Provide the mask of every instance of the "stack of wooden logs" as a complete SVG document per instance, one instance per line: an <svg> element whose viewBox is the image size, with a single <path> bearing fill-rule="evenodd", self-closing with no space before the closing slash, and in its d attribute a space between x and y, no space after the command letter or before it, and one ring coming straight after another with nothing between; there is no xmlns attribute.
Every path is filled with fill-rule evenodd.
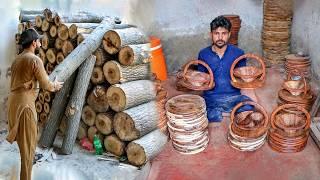
<svg viewBox="0 0 320 180"><path fill-rule="evenodd" d="M74 67L65 68L66 64L74 64L62 61L70 54L66 61L76 59L76 53L81 54L77 49L88 48L81 42L87 38L92 39L95 33L102 23L79 23L74 17L62 18L56 13L46 9L41 14L31 15L34 19L28 19L36 30L44 36L39 56L43 61L50 78L57 77L65 82L64 89L55 96L45 91L40 92L36 104L40 122L46 122L44 131L53 131L54 136L44 132L40 139L39 145L47 147L52 146L55 135L56 125L60 124L59 130L65 135L62 147L62 153L67 154L72 153L72 147L69 147L75 133L78 139L88 138L91 142L96 134L103 142L106 150L117 156L127 156L129 163L139 166L144 164L158 154L167 142L166 129L166 117L164 111L164 104L167 97L167 93L158 81L153 78L150 71L150 45L145 34L138 29L129 25L119 26L114 25L112 30L105 31L104 36L97 40L101 42L100 47L95 46L95 51L90 47L84 51L92 52L94 56L87 57L87 61L81 60L82 64L78 72L70 73ZM80 79L86 78L82 73L86 73L91 77L89 85L84 85L87 92L84 97L83 106L78 99L83 96L73 97L79 89ZM79 109L82 110L80 123L73 123L73 118ZM90 68L89 59L94 60L94 66L90 72L84 71L85 67ZM59 115L57 105L59 101L64 108L64 114ZM72 93L70 100L65 99ZM20 13L22 18L26 11ZM51 121L57 117L56 123ZM76 22L69 23L72 19ZM69 71L64 73L62 69ZM52 98L52 110L50 107ZM63 24L61 19L65 20ZM87 35L92 32L91 36Z"/></svg>

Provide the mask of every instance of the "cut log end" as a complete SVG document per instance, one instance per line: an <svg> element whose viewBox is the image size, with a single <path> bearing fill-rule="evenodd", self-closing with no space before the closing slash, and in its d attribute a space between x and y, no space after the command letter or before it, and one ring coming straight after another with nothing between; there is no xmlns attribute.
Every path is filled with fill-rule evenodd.
<svg viewBox="0 0 320 180"><path fill-rule="evenodd" d="M56 15L54 18L54 22L56 26L57 26L61 25L61 20L60 16Z"/></svg>
<svg viewBox="0 0 320 180"><path fill-rule="evenodd" d="M110 84L116 84L120 82L120 78L121 78L119 66L115 63L111 61L108 61L108 62L104 64L103 68L103 72L106 79Z"/></svg>
<svg viewBox="0 0 320 180"><path fill-rule="evenodd" d="M56 60L57 64L59 64L64 60L64 56L62 52L58 52L57 55Z"/></svg>
<svg viewBox="0 0 320 180"><path fill-rule="evenodd" d="M72 24L69 28L68 30L69 36L71 39L75 39L77 36L77 26L74 24Z"/></svg>
<svg viewBox="0 0 320 180"><path fill-rule="evenodd" d="M47 120L47 114L45 112L41 112L43 113L40 113L39 118L40 122L44 124Z"/></svg>
<svg viewBox="0 0 320 180"><path fill-rule="evenodd" d="M79 129L77 136L77 139L80 140L86 137L87 137L88 127L87 125L82 122L80 122Z"/></svg>
<svg viewBox="0 0 320 180"><path fill-rule="evenodd" d="M107 136L104 141L104 145L107 151L118 156L122 156L124 154L125 150L125 143L120 140L116 135L109 135L111 136Z"/></svg>
<svg viewBox="0 0 320 180"><path fill-rule="evenodd" d="M62 51L64 56L66 56L72 52L74 48L73 44L69 41L67 40L63 42Z"/></svg>
<svg viewBox="0 0 320 180"><path fill-rule="evenodd" d="M46 20L43 20L42 24L41 29L43 32L49 31L50 27L50 23Z"/></svg>
<svg viewBox="0 0 320 180"><path fill-rule="evenodd" d="M44 32L43 37L41 40L41 47L46 50L47 49L49 48L49 38L47 33L45 33Z"/></svg>
<svg viewBox="0 0 320 180"><path fill-rule="evenodd" d="M104 83L105 81L105 79L102 68L100 67L95 67L93 70L91 77L91 82L96 85L99 84Z"/></svg>
<svg viewBox="0 0 320 180"><path fill-rule="evenodd" d="M45 102L43 106L43 109L46 114L49 114L50 110L50 106L49 103Z"/></svg>
<svg viewBox="0 0 320 180"><path fill-rule="evenodd" d="M54 69L55 65L50 63L47 63L46 66L46 70L48 74L51 74Z"/></svg>
<svg viewBox="0 0 320 180"><path fill-rule="evenodd" d="M51 48L47 50L46 55L47 59L51 64L55 64L56 60L56 49L52 48Z"/></svg>
<svg viewBox="0 0 320 180"><path fill-rule="evenodd" d="M62 40L67 40L69 37L68 27L66 25L62 24L58 27L58 37Z"/></svg>
<svg viewBox="0 0 320 180"><path fill-rule="evenodd" d="M128 161L133 165L138 166L140 166L146 163L147 158L144 150L142 146L133 142L132 142L128 144L126 152L127 152Z"/></svg>
<svg viewBox="0 0 320 180"><path fill-rule="evenodd" d="M94 53L94 54L96 57L96 61L95 66L101 66L105 63L106 59L105 54L103 53L105 53L103 49L102 48L98 48Z"/></svg>
<svg viewBox="0 0 320 180"><path fill-rule="evenodd" d="M119 62L123 65L131 65L133 63L134 59L134 52L131 47L127 46L126 46L122 48L121 49L118 56L119 60Z"/></svg>
<svg viewBox="0 0 320 180"><path fill-rule="evenodd" d="M43 107L40 101L38 101L35 103L36 111L37 113L41 113L43 109Z"/></svg>
<svg viewBox="0 0 320 180"><path fill-rule="evenodd" d="M107 135L111 133L112 133L113 129L112 120L112 114L104 113L100 113L96 116L95 123L95 124L97 128L102 134Z"/></svg>
<svg viewBox="0 0 320 180"><path fill-rule="evenodd" d="M55 43L55 48L58 50L62 49L63 43L64 41L62 39L58 38L56 38Z"/></svg>
<svg viewBox="0 0 320 180"><path fill-rule="evenodd" d="M45 50L42 48L40 48L39 51L39 56L41 59L44 65L45 65L47 61L46 54Z"/></svg>
<svg viewBox="0 0 320 180"><path fill-rule="evenodd" d="M131 117L127 114L123 112L120 112L115 115L113 124L114 126L114 130L117 135L121 140L126 141L131 141L137 139L140 135L139 131L135 128L134 122Z"/></svg>
<svg viewBox="0 0 320 180"><path fill-rule="evenodd" d="M51 92L47 91L44 91L44 100L47 102L51 102Z"/></svg>
<svg viewBox="0 0 320 180"><path fill-rule="evenodd" d="M42 26L43 19L41 19L43 18L39 15L35 17L35 24L37 28L41 28Z"/></svg>
<svg viewBox="0 0 320 180"><path fill-rule="evenodd" d="M108 108L109 110L109 105L107 97L107 89L105 87L98 85L93 90L89 95L87 99L87 102L90 106L96 112L107 112Z"/></svg>
<svg viewBox="0 0 320 180"><path fill-rule="evenodd" d="M104 49L110 54L115 54L120 50L121 42L120 36L119 36L117 32L113 30L109 30L104 34L103 45Z"/></svg>
<svg viewBox="0 0 320 180"><path fill-rule="evenodd" d="M54 24L53 26L51 26L49 33L52 38L53 36L53 38L57 36L57 28Z"/></svg>
<svg viewBox="0 0 320 180"><path fill-rule="evenodd" d="M94 139L94 135L98 134L98 130L95 126L91 126L88 130L88 138L92 143Z"/></svg>
<svg viewBox="0 0 320 180"><path fill-rule="evenodd" d="M107 93L107 97L109 105L114 111L119 112L124 110L126 106L126 97L124 92L121 88L113 86L111 86L110 88L109 86Z"/></svg>
<svg viewBox="0 0 320 180"><path fill-rule="evenodd" d="M38 96L38 99L41 104L44 104L45 102L44 97L44 93L41 91Z"/></svg>
<svg viewBox="0 0 320 180"><path fill-rule="evenodd" d="M84 106L84 107L82 111L82 115L81 115L83 122L89 126L93 126L95 123L96 115L95 111L89 106L88 105Z"/></svg>

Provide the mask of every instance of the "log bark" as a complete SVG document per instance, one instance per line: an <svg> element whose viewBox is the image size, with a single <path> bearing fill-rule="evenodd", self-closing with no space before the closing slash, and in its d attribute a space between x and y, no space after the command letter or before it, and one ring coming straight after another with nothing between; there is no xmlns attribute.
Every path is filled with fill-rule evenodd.
<svg viewBox="0 0 320 180"><path fill-rule="evenodd" d="M103 69L104 75L107 81L111 84L123 83L131 81L139 80L144 79L150 79L151 75L150 67L150 63L136 65L134 66L123 66L118 63L119 62L113 61L109 61L104 64Z"/></svg>
<svg viewBox="0 0 320 180"><path fill-rule="evenodd" d="M44 17L40 15L37 15L35 18L35 24L38 29L40 29L42 26L42 24Z"/></svg>
<svg viewBox="0 0 320 180"><path fill-rule="evenodd" d="M66 134L63 140L63 143L61 148L61 152L65 154L71 154L72 152L73 146L75 142L78 129L79 129L79 124L82 110L88 85L90 81L91 74L96 60L94 56L90 55L84 63L80 66L71 97L66 109L65 113L68 119L67 124L67 129ZM62 62L60 65L63 64Z"/></svg>
<svg viewBox="0 0 320 180"><path fill-rule="evenodd" d="M64 41L68 39L69 37L68 27L66 25L62 24L58 26L58 36L61 40L65 40Z"/></svg>
<svg viewBox="0 0 320 180"><path fill-rule="evenodd" d="M104 49L110 54L114 54L118 53L121 47L126 45L133 44L143 44L148 42L148 40L146 36L142 31L137 28L128 28L124 29L115 29L107 31L104 35L103 42Z"/></svg>
<svg viewBox="0 0 320 180"><path fill-rule="evenodd" d="M91 82L95 85L104 83L105 81L105 79L102 68L100 67L95 67L93 70L91 78Z"/></svg>
<svg viewBox="0 0 320 180"><path fill-rule="evenodd" d="M19 17L19 21L22 22L30 21L35 20L36 16L38 16L38 15L42 17L45 17L43 15L39 14L25 14L20 16Z"/></svg>
<svg viewBox="0 0 320 180"><path fill-rule="evenodd" d="M113 118L113 114L110 112L106 113L101 113L97 114L95 121L95 124L97 128L102 134L107 135L111 134L113 131L113 123L112 125Z"/></svg>
<svg viewBox="0 0 320 180"><path fill-rule="evenodd" d="M54 47L55 39L51 38L48 34L49 33L45 33L44 32L43 37L41 40L41 47L46 50L50 48L53 48Z"/></svg>
<svg viewBox="0 0 320 180"><path fill-rule="evenodd" d="M67 23L100 23L102 22L104 17L92 14L82 13L81 14L77 14L65 15L60 16L62 22Z"/></svg>
<svg viewBox="0 0 320 180"><path fill-rule="evenodd" d="M108 136L107 136L104 141L104 145L106 150L111 153L117 156L122 156L124 154L125 150L125 143L120 140L115 134L113 134Z"/></svg>
<svg viewBox="0 0 320 180"><path fill-rule="evenodd" d="M93 126L95 123L96 116L96 112L88 105L86 105L85 107L84 105L82 112L81 117L84 123L89 126Z"/></svg>
<svg viewBox="0 0 320 180"><path fill-rule="evenodd" d="M55 43L55 48L58 50L62 49L63 43L64 41L62 39L58 38L56 38Z"/></svg>
<svg viewBox="0 0 320 180"><path fill-rule="evenodd" d="M83 138L87 137L88 136L87 131L88 133L88 128L89 128L85 123L81 122L80 121L79 129L77 135L77 139L80 140Z"/></svg>
<svg viewBox="0 0 320 180"><path fill-rule="evenodd" d="M58 52L57 55L56 60L57 64L60 64L64 59L64 57L63 52Z"/></svg>
<svg viewBox="0 0 320 180"><path fill-rule="evenodd" d="M126 66L131 65L136 65L144 63L149 63L150 61L151 56L150 51L150 43L145 44L129 45L121 47L118 57L119 61L121 64Z"/></svg>
<svg viewBox="0 0 320 180"><path fill-rule="evenodd" d="M55 64L56 62L56 56L57 52L55 48L49 48L46 52L46 57L48 61L52 64Z"/></svg>
<svg viewBox="0 0 320 180"><path fill-rule="evenodd" d="M140 166L151 160L157 156L162 150L165 146L167 142L167 136L164 134L158 129L157 129L148 134L141 138L136 140L129 143L126 149L126 151L129 163L136 166Z"/></svg>
<svg viewBox="0 0 320 180"><path fill-rule="evenodd" d="M20 15L24 15L37 14L42 14L43 12L43 10L20 10Z"/></svg>
<svg viewBox="0 0 320 180"><path fill-rule="evenodd" d="M66 125L67 127L66 123L67 119L66 116L63 115L61 119L61 122L59 127L59 131L60 131L62 135L64 135L66 131Z"/></svg>
<svg viewBox="0 0 320 180"><path fill-rule="evenodd" d="M40 101L36 101L35 106L36 108L36 112L40 114L42 112L43 108L42 103Z"/></svg>
<svg viewBox="0 0 320 180"><path fill-rule="evenodd" d="M49 31L51 27L50 21L49 23L46 19L42 21L42 22L41 30L44 32Z"/></svg>
<svg viewBox="0 0 320 180"><path fill-rule="evenodd" d="M63 42L62 49L63 55L66 57L67 56L74 50L74 46L73 45L71 42L72 41L66 40Z"/></svg>
<svg viewBox="0 0 320 180"><path fill-rule="evenodd" d="M42 61L45 66L47 62L46 54L45 50L43 48L39 48L39 56Z"/></svg>
<svg viewBox="0 0 320 180"><path fill-rule="evenodd" d="M96 50L99 46L104 33L105 32L109 29L113 28L113 23L104 22L92 32L88 38L86 39L80 44L66 57L64 61L57 66L53 72L49 77L52 81L56 76L61 81L65 81L79 66L82 62Z"/></svg>
<svg viewBox="0 0 320 180"><path fill-rule="evenodd" d="M57 35L57 26L53 25L50 27L49 33L51 37L55 38Z"/></svg>
<svg viewBox="0 0 320 180"><path fill-rule="evenodd" d="M44 91L44 98L45 102L51 102L52 96L51 92L47 91Z"/></svg>
<svg viewBox="0 0 320 180"><path fill-rule="evenodd" d="M43 109L46 114L49 114L50 110L50 106L48 102L45 102L43 105Z"/></svg>
<svg viewBox="0 0 320 180"><path fill-rule="evenodd" d="M67 100L70 93L73 87L74 81L76 77L76 71L64 84L61 90L57 92L54 99L53 98L51 109L49 115L49 119L47 123L45 124L43 133L42 134L40 139L39 144L44 147L51 147L53 144L58 128L60 129L60 131L61 131L65 130L64 126L66 122L65 120L63 121L64 114L63 113L67 104ZM63 129L61 130L60 128L60 123L61 125Z"/></svg>
<svg viewBox="0 0 320 180"><path fill-rule="evenodd" d="M156 97L156 91L155 86L153 82L149 80L140 80L138 81L134 81L122 84L120 84L112 85L107 91L107 96L108 102L110 106L114 111L119 112L132 107L151 101L155 99Z"/></svg>
<svg viewBox="0 0 320 180"><path fill-rule="evenodd" d="M47 8L43 11L43 15L44 14L46 20L49 22L53 22L54 21L54 17L59 15L58 14L58 13Z"/></svg>
<svg viewBox="0 0 320 180"><path fill-rule="evenodd" d="M88 96L87 101L87 102L92 109L96 112L104 112L108 111L109 107L109 105L107 97L107 88L103 86L99 85L97 85L91 92Z"/></svg>
<svg viewBox="0 0 320 180"><path fill-rule="evenodd" d="M117 113L114 118L113 124L115 133L116 133L119 138L124 141L131 141L139 138L152 131L157 128L159 118L159 114L157 109L157 105L155 101L151 101L151 102L146 103L129 109L122 112Z"/></svg>

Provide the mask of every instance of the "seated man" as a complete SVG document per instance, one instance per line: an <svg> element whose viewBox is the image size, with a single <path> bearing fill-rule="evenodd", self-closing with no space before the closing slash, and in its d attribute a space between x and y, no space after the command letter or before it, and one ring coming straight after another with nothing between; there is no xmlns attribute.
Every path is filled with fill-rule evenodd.
<svg viewBox="0 0 320 180"><path fill-rule="evenodd" d="M242 55L244 55L244 51L235 46L227 43L230 37L231 33L231 24L229 20L222 16L219 16L210 23L211 31L210 35L212 39L212 45L209 46L203 49L199 52L198 59L203 61L209 65L213 72L215 80L215 87L210 90L204 91L203 96L206 102L207 110L207 114L209 122L218 122L222 120L222 112L231 112L232 108L237 104L243 101L251 100L247 95L251 94L251 98L255 101L257 101L254 91L246 90L246 91L235 88L231 84L230 69L232 64L236 59ZM245 59L239 62L236 66L237 67L245 66L247 64ZM251 106L244 106L238 110L241 110L239 111L250 110ZM206 68L199 64L198 69L199 71L206 72Z"/></svg>

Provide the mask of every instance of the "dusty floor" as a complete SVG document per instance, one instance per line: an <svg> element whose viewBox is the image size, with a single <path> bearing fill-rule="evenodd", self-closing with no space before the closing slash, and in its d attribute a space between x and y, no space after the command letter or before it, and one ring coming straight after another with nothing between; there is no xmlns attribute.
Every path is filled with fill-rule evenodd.
<svg viewBox="0 0 320 180"><path fill-rule="evenodd" d="M225 117L222 123L211 123L209 127L210 133L210 143L206 150L196 155L182 155L175 151L169 142L166 147L152 162L152 166L149 175L149 180L205 180L209 179L238 180L274 179L285 180L289 179L300 180L306 180L319 179L320 175L320 152L310 136L307 146L302 152L291 154L283 154L275 152L266 144L261 148L254 152L240 152L235 150L228 145L226 135L229 122L229 117ZM269 115L276 106L277 98L277 93L283 80L284 76L277 67L272 69L268 69L266 85L262 88L256 91L260 103L267 111ZM165 86L169 91L169 97L173 96L184 92L179 92L174 89L174 77L165 82Z"/></svg>

